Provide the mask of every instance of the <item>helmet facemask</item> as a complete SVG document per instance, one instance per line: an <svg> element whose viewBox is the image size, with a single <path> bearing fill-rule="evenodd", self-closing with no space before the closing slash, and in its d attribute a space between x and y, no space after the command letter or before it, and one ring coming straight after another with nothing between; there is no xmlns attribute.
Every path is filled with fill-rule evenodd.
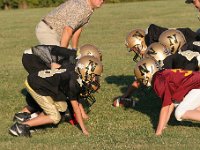
<svg viewBox="0 0 200 150"><path fill-rule="evenodd" d="M85 113L89 113L91 109L90 108L96 101L95 97L91 94L85 97L81 97L80 101L83 106L85 111L87 112Z"/></svg>
<svg viewBox="0 0 200 150"><path fill-rule="evenodd" d="M143 45L138 45L140 44L133 46L135 47L130 48L129 52L133 51L132 52L134 53L133 60L135 62L139 62L137 61L141 60L144 56L145 49L144 51L143 48L144 50Z"/></svg>
<svg viewBox="0 0 200 150"><path fill-rule="evenodd" d="M89 95L98 91L99 88L100 90L100 84L99 79L96 79L100 77L96 75L95 75L89 79L93 79L91 80L87 80L87 82L84 82L84 85L86 89L87 93L88 95L89 93Z"/></svg>
<svg viewBox="0 0 200 150"><path fill-rule="evenodd" d="M88 92L88 94L96 92L100 87L99 80L100 77L103 70L103 66L101 62L96 58L92 56L85 56L78 60L76 67L76 72L78 73L79 79L81 79L83 84L87 90Z"/></svg>
<svg viewBox="0 0 200 150"><path fill-rule="evenodd" d="M145 32L143 30L139 29L134 29L136 30L132 30L127 36L125 42L126 47L129 48L129 52L134 52L133 62L134 60L134 62L138 62L142 57L143 59L143 55L147 48L145 41Z"/></svg>

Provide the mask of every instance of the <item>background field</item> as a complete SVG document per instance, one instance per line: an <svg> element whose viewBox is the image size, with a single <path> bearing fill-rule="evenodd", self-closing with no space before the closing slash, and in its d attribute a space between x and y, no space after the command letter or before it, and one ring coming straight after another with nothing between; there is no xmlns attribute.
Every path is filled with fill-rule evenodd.
<svg viewBox="0 0 200 150"><path fill-rule="evenodd" d="M90 114L90 120L86 123L90 133L90 137L85 137L78 128L72 126L66 123L60 124L57 129L47 128L33 134L32 138L19 138L13 137L8 134L8 130L12 123L12 118L15 112L19 111L25 104L24 97L21 92L24 87L23 83L27 75L21 63L21 58L24 50L30 47L38 44L35 36L34 29L40 18L53 8L0 11L0 92L0 150L9 149L13 150L18 149L51 149L55 150L60 149L84 149L82 150L92 149L104 150L115 149L200 149L200 123L178 122L172 117L166 130L162 137L156 137L154 132L158 117L160 108L160 101L150 90L146 95L142 91L136 95L141 100L134 109L114 108L111 105L114 97L120 95L133 80L133 69L134 65L131 54L127 50L124 45L125 36L131 30L135 28L146 28L152 23L166 27L189 27L194 30L198 29L200 23L197 18L197 14L191 5L186 5L183 0L166 0L164 1L127 3L117 4L105 4L101 9L97 10L90 20L90 24L85 29L81 38L80 45L87 43L93 44L100 48L103 54L104 71L101 83L102 85L100 92L96 94L97 101L92 108Z"/></svg>

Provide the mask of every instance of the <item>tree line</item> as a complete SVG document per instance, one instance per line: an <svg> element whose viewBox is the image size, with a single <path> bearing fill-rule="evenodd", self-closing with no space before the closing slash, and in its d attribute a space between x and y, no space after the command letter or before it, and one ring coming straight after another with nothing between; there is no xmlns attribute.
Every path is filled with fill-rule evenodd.
<svg viewBox="0 0 200 150"><path fill-rule="evenodd" d="M53 7L57 6L67 0L0 0L0 8L5 10L10 9L15 9L19 8L24 9L29 8L46 7ZM106 3L113 3L126 2L143 1L151 1L149 0L105 0Z"/></svg>

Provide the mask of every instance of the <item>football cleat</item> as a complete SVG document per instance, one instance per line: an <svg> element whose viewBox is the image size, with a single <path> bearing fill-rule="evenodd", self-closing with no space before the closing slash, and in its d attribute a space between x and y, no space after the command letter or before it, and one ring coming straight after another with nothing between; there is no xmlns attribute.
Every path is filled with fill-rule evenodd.
<svg viewBox="0 0 200 150"><path fill-rule="evenodd" d="M17 122L13 125L12 125L10 129L9 128L9 133L14 136L23 136L30 137L31 135L30 130L30 126L25 124L21 124Z"/></svg>
<svg viewBox="0 0 200 150"><path fill-rule="evenodd" d="M133 107L131 108L135 107L136 101L130 98L118 98L113 102L113 106L116 107L128 107L130 108Z"/></svg>
<svg viewBox="0 0 200 150"><path fill-rule="evenodd" d="M62 121L65 121L71 124L71 125L75 125L79 123L77 121L74 113L69 111L69 109L67 109L65 113L62 117Z"/></svg>
<svg viewBox="0 0 200 150"><path fill-rule="evenodd" d="M19 112L15 114L13 118L13 121L19 122L23 122L27 121L31 119L31 114L26 112Z"/></svg>
<svg viewBox="0 0 200 150"><path fill-rule="evenodd" d="M73 114L73 117L69 117L68 120L65 120L72 125L74 125L78 124L77 120L76 119L75 114Z"/></svg>

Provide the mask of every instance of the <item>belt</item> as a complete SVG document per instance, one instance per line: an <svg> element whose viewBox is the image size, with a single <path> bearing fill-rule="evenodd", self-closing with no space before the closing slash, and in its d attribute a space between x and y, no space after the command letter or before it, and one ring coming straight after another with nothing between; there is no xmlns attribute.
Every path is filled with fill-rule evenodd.
<svg viewBox="0 0 200 150"><path fill-rule="evenodd" d="M54 28L50 25L49 24L45 19L44 19L41 20L52 30Z"/></svg>

